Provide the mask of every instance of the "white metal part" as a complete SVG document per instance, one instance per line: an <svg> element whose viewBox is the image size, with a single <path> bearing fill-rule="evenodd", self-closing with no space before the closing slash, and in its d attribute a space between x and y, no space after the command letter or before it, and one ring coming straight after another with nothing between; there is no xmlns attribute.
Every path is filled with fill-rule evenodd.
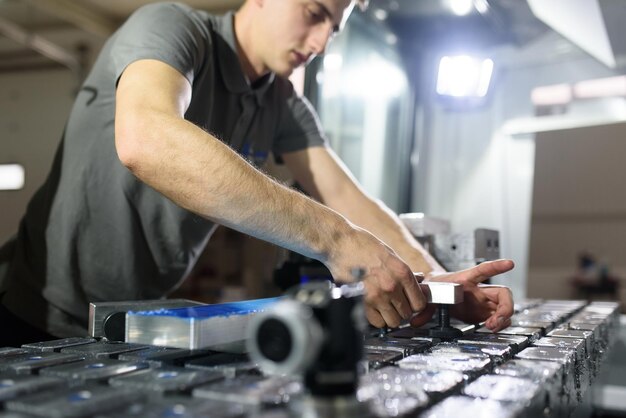
<svg viewBox="0 0 626 418"><path fill-rule="evenodd" d="M457 304L463 302L463 290L462 285L456 283L444 282L423 282L418 285L429 303L440 304Z"/></svg>

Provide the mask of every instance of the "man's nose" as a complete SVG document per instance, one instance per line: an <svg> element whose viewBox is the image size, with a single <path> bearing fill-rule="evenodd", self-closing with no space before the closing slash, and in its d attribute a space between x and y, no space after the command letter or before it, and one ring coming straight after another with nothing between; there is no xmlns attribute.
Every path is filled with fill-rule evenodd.
<svg viewBox="0 0 626 418"><path fill-rule="evenodd" d="M332 25L324 23L313 28L309 36L308 42L309 46L310 52L315 55L322 55L324 52L327 46L332 34Z"/></svg>

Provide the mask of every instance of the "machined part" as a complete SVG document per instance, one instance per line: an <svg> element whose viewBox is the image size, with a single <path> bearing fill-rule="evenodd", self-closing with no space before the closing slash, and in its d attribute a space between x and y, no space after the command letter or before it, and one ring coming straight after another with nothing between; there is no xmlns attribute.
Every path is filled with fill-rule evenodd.
<svg viewBox="0 0 626 418"><path fill-rule="evenodd" d="M463 288L460 284L448 282L434 282L423 282L419 284L421 290L426 298L428 303L441 304L447 304L449 305L461 303L463 302Z"/></svg>

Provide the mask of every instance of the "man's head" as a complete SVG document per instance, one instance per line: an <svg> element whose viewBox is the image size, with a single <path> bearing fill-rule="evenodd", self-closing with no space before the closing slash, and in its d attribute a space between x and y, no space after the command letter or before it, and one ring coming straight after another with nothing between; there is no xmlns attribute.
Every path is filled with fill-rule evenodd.
<svg viewBox="0 0 626 418"><path fill-rule="evenodd" d="M272 71L281 76L288 76L296 68L307 63L314 57L323 53L332 37L342 29L355 4L363 8L367 5L367 0L248 0L243 9L250 21L249 32L250 38L245 52L253 67L267 71Z"/></svg>

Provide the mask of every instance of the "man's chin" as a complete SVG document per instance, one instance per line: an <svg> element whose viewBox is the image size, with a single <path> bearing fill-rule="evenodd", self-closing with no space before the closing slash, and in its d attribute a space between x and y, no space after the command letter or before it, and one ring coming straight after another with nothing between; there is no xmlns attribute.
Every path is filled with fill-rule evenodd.
<svg viewBox="0 0 626 418"><path fill-rule="evenodd" d="M288 78L293 73L294 69L294 68L290 66L286 66L284 67L275 69L274 72L277 75L284 78Z"/></svg>

